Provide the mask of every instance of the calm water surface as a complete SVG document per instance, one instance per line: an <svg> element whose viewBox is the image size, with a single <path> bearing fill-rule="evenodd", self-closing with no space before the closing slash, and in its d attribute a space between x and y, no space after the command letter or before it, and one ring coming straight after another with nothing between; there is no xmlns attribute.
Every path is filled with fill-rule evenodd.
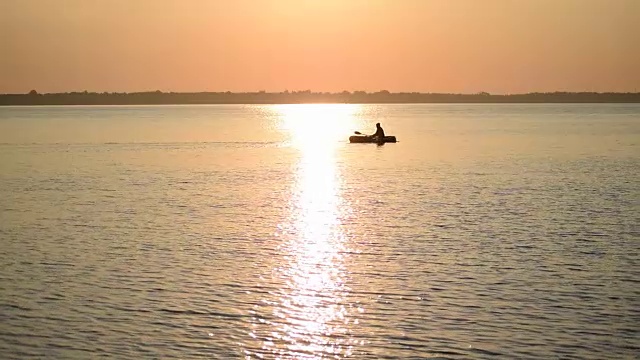
<svg viewBox="0 0 640 360"><path fill-rule="evenodd" d="M226 106L44 107L0 107L0 358L210 358L217 359L428 358L450 359L541 358L636 358L640 352L640 105L293 105L269 106ZM349 144L346 139L355 130L372 133L380 121L388 134L398 136L398 144Z"/></svg>

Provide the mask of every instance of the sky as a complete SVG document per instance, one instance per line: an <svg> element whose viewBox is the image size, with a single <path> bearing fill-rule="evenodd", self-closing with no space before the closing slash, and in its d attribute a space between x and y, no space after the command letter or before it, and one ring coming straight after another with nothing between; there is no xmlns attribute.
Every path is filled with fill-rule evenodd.
<svg viewBox="0 0 640 360"><path fill-rule="evenodd" d="M483 91L498 94L543 91L640 91L640 0L219 0L1 0L0 5L0 93L88 91L128 92L135 91L281 91L307 90L329 92L365 90L471 93Z"/></svg>

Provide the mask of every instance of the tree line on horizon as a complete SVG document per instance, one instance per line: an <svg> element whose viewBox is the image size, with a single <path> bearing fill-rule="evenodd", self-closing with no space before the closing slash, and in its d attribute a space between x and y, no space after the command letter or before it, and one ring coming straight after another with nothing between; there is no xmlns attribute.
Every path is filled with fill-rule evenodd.
<svg viewBox="0 0 640 360"><path fill-rule="evenodd" d="M0 94L0 105L143 105L166 104L276 104L299 103L640 103L640 93L604 92L537 92L521 94L511 94L497 95L484 92L472 94L401 92L394 93L384 90L375 92L355 91L344 91L336 93L322 92L313 92L309 90L298 91L268 92L264 91L250 92L164 92L160 91L134 92L94 92L38 93L35 89L26 94Z"/></svg>

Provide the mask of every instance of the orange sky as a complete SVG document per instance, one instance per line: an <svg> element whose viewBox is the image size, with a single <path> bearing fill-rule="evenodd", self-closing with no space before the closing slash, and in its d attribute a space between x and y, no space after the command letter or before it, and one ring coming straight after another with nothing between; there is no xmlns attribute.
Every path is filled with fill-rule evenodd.
<svg viewBox="0 0 640 360"><path fill-rule="evenodd" d="M385 89L391 91L515 93L537 91L640 91L640 0L227 0L5 0L0 2L0 93L23 93L35 88L38 92L88 91L258 91L304 90L325 91L359 90L374 91Z"/></svg>

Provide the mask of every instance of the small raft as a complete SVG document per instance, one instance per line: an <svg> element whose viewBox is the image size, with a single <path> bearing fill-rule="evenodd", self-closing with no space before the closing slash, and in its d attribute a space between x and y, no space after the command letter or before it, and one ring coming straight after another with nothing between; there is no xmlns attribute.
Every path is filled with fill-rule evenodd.
<svg viewBox="0 0 640 360"><path fill-rule="evenodd" d="M350 136L349 139L350 143L385 143L389 142L390 143L396 143L397 141L395 136L385 136L380 142L379 138L362 135L355 136L354 134L354 136Z"/></svg>

